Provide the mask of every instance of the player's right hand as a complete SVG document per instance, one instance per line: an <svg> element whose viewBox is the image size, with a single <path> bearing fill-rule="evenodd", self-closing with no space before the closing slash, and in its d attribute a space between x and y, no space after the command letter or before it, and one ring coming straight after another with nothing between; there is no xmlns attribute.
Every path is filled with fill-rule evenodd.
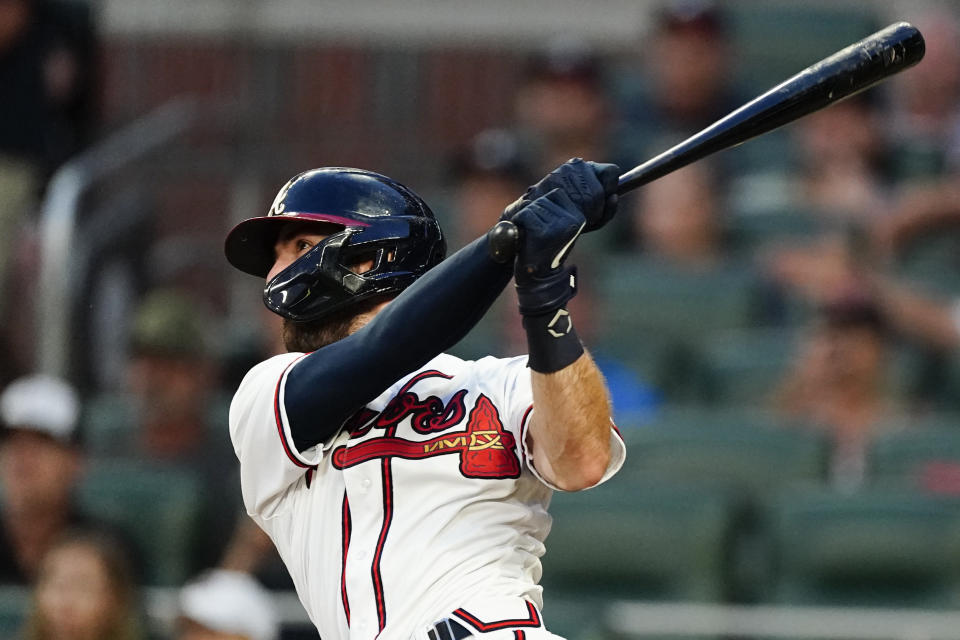
<svg viewBox="0 0 960 640"><path fill-rule="evenodd" d="M524 195L504 210L500 220L514 220L514 216L524 207L555 189L561 189L583 213L587 223L583 231L588 232L601 228L616 214L618 199L616 192L621 171L617 165L597 163L574 158L556 168L539 182L529 187Z"/></svg>

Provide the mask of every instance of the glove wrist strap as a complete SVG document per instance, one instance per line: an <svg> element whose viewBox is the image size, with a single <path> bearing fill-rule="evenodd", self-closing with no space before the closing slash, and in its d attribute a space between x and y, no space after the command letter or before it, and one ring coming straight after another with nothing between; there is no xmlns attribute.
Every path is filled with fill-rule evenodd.
<svg viewBox="0 0 960 640"><path fill-rule="evenodd" d="M520 312L524 316L537 316L546 315L564 307L569 300L577 293L577 271L574 265L560 269L556 272L543 277L524 275L516 285Z"/></svg>
<svg viewBox="0 0 960 640"><path fill-rule="evenodd" d="M534 371L541 373L551 373L564 368L576 361L585 351L574 328L569 314L563 306L546 315L528 316L523 317L523 325L526 331L529 353L528 366Z"/></svg>

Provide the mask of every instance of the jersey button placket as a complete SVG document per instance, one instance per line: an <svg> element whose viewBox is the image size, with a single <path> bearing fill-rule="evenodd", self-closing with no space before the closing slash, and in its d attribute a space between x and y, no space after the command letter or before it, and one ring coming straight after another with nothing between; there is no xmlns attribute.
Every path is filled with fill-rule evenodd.
<svg viewBox="0 0 960 640"><path fill-rule="evenodd" d="M350 633L351 640L373 640L378 631L376 598L371 578L371 565L378 535L382 525L382 498L371 477L371 470L362 468L374 465L378 462L367 462L344 470L344 480L353 515L353 537L347 557L346 580L351 612Z"/></svg>

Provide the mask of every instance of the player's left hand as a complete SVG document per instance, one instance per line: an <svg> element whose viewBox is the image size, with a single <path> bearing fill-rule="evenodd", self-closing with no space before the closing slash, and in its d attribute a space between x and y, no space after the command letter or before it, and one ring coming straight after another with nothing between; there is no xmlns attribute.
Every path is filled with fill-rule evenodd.
<svg viewBox="0 0 960 640"><path fill-rule="evenodd" d="M529 187L524 195L505 209L500 219L513 221L517 213L530 203L556 189L561 189L581 211L586 219L585 233L601 228L612 219L617 210L618 198L616 192L621 171L617 165L591 162L577 158L573 158L555 169L539 182Z"/></svg>
<svg viewBox="0 0 960 640"><path fill-rule="evenodd" d="M582 212L563 190L555 189L523 207L514 216L512 221L521 229L519 249L515 265L515 279L521 313L525 315L538 315L559 308L576 293L575 267L565 267L564 263L586 223Z"/></svg>

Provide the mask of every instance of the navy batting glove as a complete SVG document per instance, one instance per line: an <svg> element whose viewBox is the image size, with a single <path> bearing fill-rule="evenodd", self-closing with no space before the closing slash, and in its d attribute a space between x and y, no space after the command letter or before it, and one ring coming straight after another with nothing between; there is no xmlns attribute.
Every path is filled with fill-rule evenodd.
<svg viewBox="0 0 960 640"><path fill-rule="evenodd" d="M536 184L529 187L522 197L507 207L500 219L513 221L514 216L524 207L555 189L562 189L574 204L578 206L585 216L587 223L584 231L588 232L601 228L616 214L618 199L616 192L621 171L617 165L596 163L574 158L558 167Z"/></svg>
<svg viewBox="0 0 960 640"><path fill-rule="evenodd" d="M521 229L521 242L515 265L515 281L520 303L520 310L523 315L537 315L547 313L563 306L576 293L575 268L564 268L564 262L586 224L585 216L564 191L555 189L520 209L513 217L513 222Z"/></svg>
<svg viewBox="0 0 960 640"><path fill-rule="evenodd" d="M515 282L529 350L528 365L532 370L543 373L551 373L567 367L581 356L584 350L565 307L567 303L576 293L576 268L564 264L576 240L587 224L581 210L562 189L554 189L518 210L512 220L520 229L520 245L515 264Z"/></svg>

